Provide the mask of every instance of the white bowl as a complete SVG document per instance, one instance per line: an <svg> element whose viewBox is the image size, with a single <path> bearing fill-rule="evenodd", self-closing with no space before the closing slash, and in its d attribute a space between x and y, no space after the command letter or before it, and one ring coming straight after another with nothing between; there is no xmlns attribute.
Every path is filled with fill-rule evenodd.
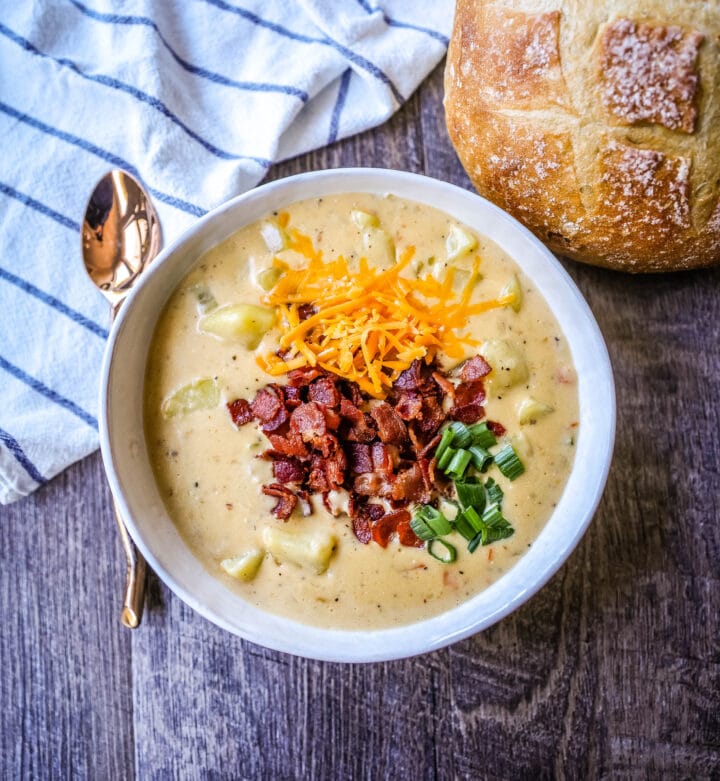
<svg viewBox="0 0 720 781"><path fill-rule="evenodd" d="M594 514L608 474L614 441L615 401L611 365L601 333L586 302L558 261L533 235L505 212L477 195L440 181L410 173L377 169L338 169L300 175L269 183L229 201L202 218L177 241L164 250L125 303L113 327L105 355L102 376L100 428L101 449L109 481L131 535L152 568L182 600L214 623L248 640L281 651L329 661L362 662L389 660L432 651L485 629L525 602L558 570L578 542ZM567 338L577 372L580 408L579 435L573 471L554 513L528 552L501 578L484 591L450 611L410 625L370 631L329 630L306 625L262 611L244 601L205 570L181 538L166 511L154 481L143 434L143 383L149 344L160 312L173 290L204 252L263 215L299 200L346 192L389 193L439 208L494 241L514 259L548 302Z"/></svg>

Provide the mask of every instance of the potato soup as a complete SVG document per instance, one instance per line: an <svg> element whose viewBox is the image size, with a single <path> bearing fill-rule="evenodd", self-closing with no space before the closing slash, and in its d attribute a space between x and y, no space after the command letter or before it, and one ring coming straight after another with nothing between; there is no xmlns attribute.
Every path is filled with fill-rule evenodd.
<svg viewBox="0 0 720 781"><path fill-rule="evenodd" d="M571 470L578 433L577 382L566 341L546 303L511 258L492 243L436 209L392 196L349 194L301 201L242 229L203 256L171 296L157 323L148 359L145 388L145 426L148 451L161 496L183 539L208 571L254 606L304 623L343 629L385 628L414 622L451 609L491 585L527 551L554 510Z"/></svg>

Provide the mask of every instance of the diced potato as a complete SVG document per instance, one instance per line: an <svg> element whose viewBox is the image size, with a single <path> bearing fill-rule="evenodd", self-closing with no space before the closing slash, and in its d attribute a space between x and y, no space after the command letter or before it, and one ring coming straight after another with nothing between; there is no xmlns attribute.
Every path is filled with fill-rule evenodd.
<svg viewBox="0 0 720 781"><path fill-rule="evenodd" d="M492 386L508 388L526 381L529 375L527 365L523 353L514 345L507 341L499 339L492 339L485 342L481 347L480 353L494 370L487 376L487 383Z"/></svg>
<svg viewBox="0 0 720 781"><path fill-rule="evenodd" d="M369 228L376 228L380 226L380 220L376 215L362 210L351 210L350 215L352 220L358 228L362 229Z"/></svg>
<svg viewBox="0 0 720 781"><path fill-rule="evenodd" d="M396 262L396 256L395 243L386 231L381 228L368 228L363 231L363 243L369 259L376 265L383 268L389 268Z"/></svg>
<svg viewBox="0 0 720 781"><path fill-rule="evenodd" d="M518 417L520 424L524 425L533 423L545 416L554 411L554 408L546 403L536 399L532 396L528 396L519 403L518 408Z"/></svg>
<svg viewBox="0 0 720 781"><path fill-rule="evenodd" d="M526 468L528 461L533 453L533 446L528 436L522 432L518 432L510 437L510 442L514 449Z"/></svg>
<svg viewBox="0 0 720 781"><path fill-rule="evenodd" d="M215 310L199 320L199 328L201 332L215 336L223 340L237 342L251 350L257 347L265 333L275 324L275 311L266 308L250 304L234 304L225 306Z"/></svg>
<svg viewBox="0 0 720 781"><path fill-rule="evenodd" d="M274 267L270 267L262 270L257 273L256 278L258 285L266 292L270 291L277 283L283 273L281 269Z"/></svg>
<svg viewBox="0 0 720 781"><path fill-rule="evenodd" d="M275 253L279 252L289 246L290 240L288 233L274 220L270 220L263 222L260 231L261 235L269 251Z"/></svg>
<svg viewBox="0 0 720 781"><path fill-rule="evenodd" d="M478 245L477 237L466 229L458 225L452 225L446 239L446 252L448 261L453 261L466 255L473 251Z"/></svg>
<svg viewBox="0 0 720 781"><path fill-rule="evenodd" d="M182 386L174 391L162 402L161 413L167 419L202 409L211 409L218 406L220 399L220 390L216 380L209 378L200 378Z"/></svg>
<svg viewBox="0 0 720 781"><path fill-rule="evenodd" d="M523 301L523 292L517 275L513 275L512 279L504 286L500 294L500 298L511 297L510 303L508 304L516 313L520 311Z"/></svg>
<svg viewBox="0 0 720 781"><path fill-rule="evenodd" d="M214 296L207 285L203 283L199 283L190 288L196 297L199 311L204 314L218 307L218 303Z"/></svg>
<svg viewBox="0 0 720 781"><path fill-rule="evenodd" d="M248 582L254 579L258 572L265 555L265 551L261 549L252 549L236 557L223 560L220 564L225 572L236 579Z"/></svg>
<svg viewBox="0 0 720 781"><path fill-rule="evenodd" d="M288 532L274 527L266 527L263 532L263 541L269 552L277 559L282 562L288 562L313 571L317 574L323 574L327 569L332 555L337 545L337 539L330 531L322 530L309 533Z"/></svg>

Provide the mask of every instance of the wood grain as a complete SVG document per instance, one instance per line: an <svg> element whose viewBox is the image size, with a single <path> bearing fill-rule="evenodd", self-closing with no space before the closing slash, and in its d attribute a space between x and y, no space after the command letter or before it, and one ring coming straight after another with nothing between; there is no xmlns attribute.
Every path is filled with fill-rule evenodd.
<svg viewBox="0 0 720 781"><path fill-rule="evenodd" d="M657 277L630 277L569 263L565 266L587 298L608 343L616 378L619 417L615 457L607 490L588 533L561 571L526 605L484 633L426 657L384 664L346 666L298 659L241 641L197 616L152 576L144 626L130 635L117 621L123 566L97 454L74 466L31 498L0 510L0 569L2 729L0 733L0 778L366 779L720 778L720 322L719 271L708 271ZM417 171L470 187L444 132L441 72L439 68L399 114L380 128L273 168L271 179L310 169L372 165Z"/></svg>

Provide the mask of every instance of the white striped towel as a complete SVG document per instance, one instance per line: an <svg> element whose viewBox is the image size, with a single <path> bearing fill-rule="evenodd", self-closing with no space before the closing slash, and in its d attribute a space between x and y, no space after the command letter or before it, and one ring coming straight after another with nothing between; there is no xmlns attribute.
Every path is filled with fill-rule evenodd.
<svg viewBox="0 0 720 781"><path fill-rule="evenodd" d="M272 162L300 154L381 123L412 93L446 51L454 0L188 0L177 4L159 0L36 0L0 5L0 309L0 502L9 503L31 492L67 466L96 449L98 377L109 321L108 306L86 277L81 263L79 233L86 201L96 181L113 166L138 174L152 192L167 243L213 206L259 183Z"/></svg>

